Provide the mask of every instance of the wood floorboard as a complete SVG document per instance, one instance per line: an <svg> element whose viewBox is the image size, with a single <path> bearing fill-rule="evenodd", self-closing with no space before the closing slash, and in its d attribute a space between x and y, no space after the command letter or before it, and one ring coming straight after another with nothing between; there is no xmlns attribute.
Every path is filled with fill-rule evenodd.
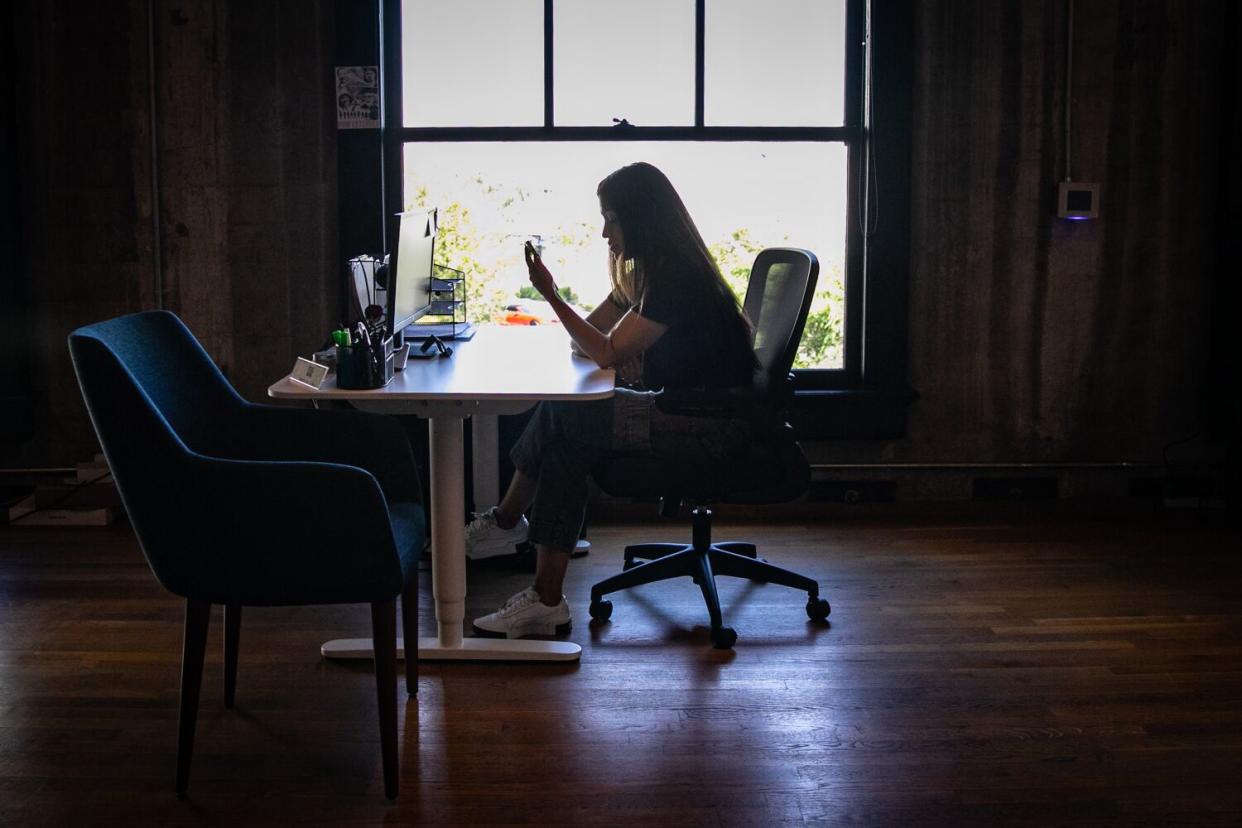
<svg viewBox="0 0 1242 828"><path fill-rule="evenodd" d="M1037 509L965 516L719 524L715 537L755 539L772 562L818 579L833 608L830 626L807 621L803 595L785 588L720 579L723 614L740 635L734 651L713 651L699 591L687 578L616 594L610 623L591 626L586 610L590 584L617 571L626 543L687 538L685 522L593 526L591 555L572 563L567 589L583 659L576 665L421 664L418 698L400 703L401 796L394 804L384 801L371 664L324 662L317 649L328 638L369 636L369 607L248 608L243 616L236 710L223 709L222 610L213 610L189 796L173 795L183 605L156 585L127 526L87 529L0 527L0 825L503 825L507 824L732 826L823 825L1240 825L1242 816L1242 544L1229 516L1213 513L1068 514ZM524 566L494 562L470 567L467 615L486 613L531 580ZM422 573L420 629L435 629L428 577Z"/></svg>

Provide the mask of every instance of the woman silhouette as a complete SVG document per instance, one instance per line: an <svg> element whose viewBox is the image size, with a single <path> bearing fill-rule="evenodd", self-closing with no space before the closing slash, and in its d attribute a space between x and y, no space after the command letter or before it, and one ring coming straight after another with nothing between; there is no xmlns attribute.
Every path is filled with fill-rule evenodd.
<svg viewBox="0 0 1242 828"><path fill-rule="evenodd" d="M757 366L752 347L752 330L669 179L653 165L640 162L623 167L603 179L597 189L609 259L612 293L585 318L559 296L554 278L528 242L525 257L531 283L549 303L570 336L575 350L605 368L642 365L631 373L638 388L618 387L614 397L594 402L542 402L510 454L516 471L501 503L476 516L466 529L467 553L473 560L511 552L514 545L528 539L536 548L536 581L492 613L473 621L476 634L513 637L568 633L572 617L563 593L564 576L582 525L588 494L587 479L593 466L609 452L643 452L695 460L725 456L744 447L749 437L745 421L664 414L655 404L660 390L750 386Z"/></svg>

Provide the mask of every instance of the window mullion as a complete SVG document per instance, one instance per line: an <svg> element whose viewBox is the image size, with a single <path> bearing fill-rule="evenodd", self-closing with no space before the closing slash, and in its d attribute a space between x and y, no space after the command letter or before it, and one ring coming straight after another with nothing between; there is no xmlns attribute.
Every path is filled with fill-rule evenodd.
<svg viewBox="0 0 1242 828"><path fill-rule="evenodd" d="M705 124L704 106L705 96L705 12L706 0L696 0L695 47L695 111L694 124L696 128L703 128Z"/></svg>
<svg viewBox="0 0 1242 828"><path fill-rule="evenodd" d="M396 142L443 141L740 141L796 141L856 143L860 137L859 130L847 127L624 127L408 127L393 131Z"/></svg>
<svg viewBox="0 0 1242 828"><path fill-rule="evenodd" d="M554 77L553 6L554 0L544 0L544 127L550 129L554 124Z"/></svg>

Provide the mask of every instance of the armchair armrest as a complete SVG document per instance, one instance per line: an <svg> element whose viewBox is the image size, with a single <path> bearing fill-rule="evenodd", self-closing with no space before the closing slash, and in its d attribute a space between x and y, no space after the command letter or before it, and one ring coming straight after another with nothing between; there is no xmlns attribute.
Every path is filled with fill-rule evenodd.
<svg viewBox="0 0 1242 828"><path fill-rule="evenodd" d="M422 502L422 497L417 468L408 439L402 427L394 418L379 414L350 410L313 410L248 404L236 412L231 421L228 448L221 447L220 455L240 460L280 460L321 462L361 467L374 475L389 502Z"/></svg>
<svg viewBox="0 0 1242 828"><path fill-rule="evenodd" d="M178 519L175 523L155 518L152 529L176 536L152 547L183 550L174 559L150 561L158 578L172 593L209 598L212 602L269 605L383 600L398 594L404 585L404 576L386 503L375 476L363 469L333 463L222 459L190 453L186 456L181 480L177 481Z"/></svg>

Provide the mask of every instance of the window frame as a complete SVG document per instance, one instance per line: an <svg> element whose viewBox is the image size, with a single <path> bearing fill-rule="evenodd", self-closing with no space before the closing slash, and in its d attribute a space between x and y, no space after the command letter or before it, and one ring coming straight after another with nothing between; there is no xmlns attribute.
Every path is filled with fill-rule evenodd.
<svg viewBox="0 0 1242 828"><path fill-rule="evenodd" d="M794 424L804 437L899 436L905 431L905 406L914 397L905 386L905 300L908 263L909 93L911 0L885 0L873 6L872 0L846 0L846 56L843 125L830 127L708 126L704 123L705 61L705 20L707 0L695 0L695 113L693 126L556 126L555 121L553 0L544 0L544 125L520 127L406 127L402 118L401 53L401 0L379 0L382 107L383 202L385 241L396 234L396 214L402 209L405 144L434 142L595 141L622 142L737 142L741 141L842 143L847 147L847 207L843 368L795 370ZM874 162L885 155L896 160L896 177L880 190ZM873 33L881 25L894 46L881 55L885 72L877 72ZM877 198L885 204L886 224L875 223L874 205ZM878 131L874 112L893 112ZM877 96L885 106L874 107Z"/></svg>

